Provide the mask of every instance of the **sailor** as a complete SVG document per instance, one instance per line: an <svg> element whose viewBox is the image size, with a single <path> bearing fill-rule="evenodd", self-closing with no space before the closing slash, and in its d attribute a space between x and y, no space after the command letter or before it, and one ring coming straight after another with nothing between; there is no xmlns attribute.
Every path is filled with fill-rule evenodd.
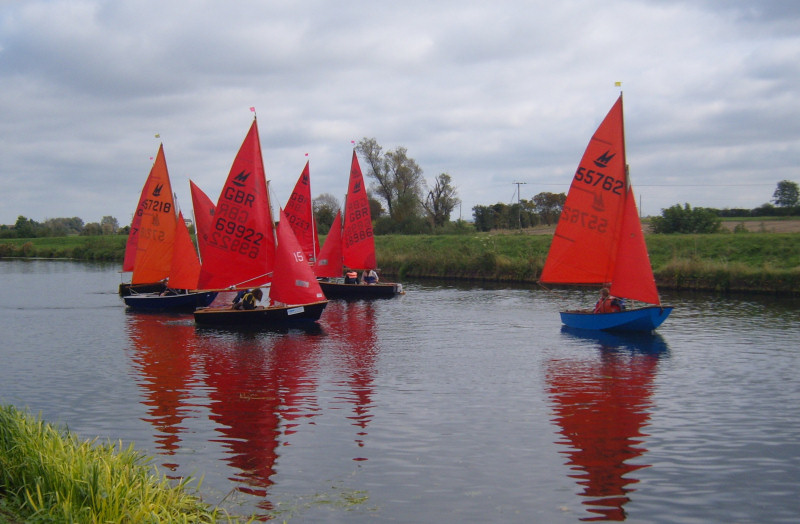
<svg viewBox="0 0 800 524"><path fill-rule="evenodd" d="M620 312L622 309L620 301L618 298L611 295L609 289L605 287L601 289L601 295L594 308L594 313L605 313Z"/></svg>
<svg viewBox="0 0 800 524"><path fill-rule="evenodd" d="M358 284L359 282L358 273L355 271L348 271L345 276L345 284Z"/></svg>

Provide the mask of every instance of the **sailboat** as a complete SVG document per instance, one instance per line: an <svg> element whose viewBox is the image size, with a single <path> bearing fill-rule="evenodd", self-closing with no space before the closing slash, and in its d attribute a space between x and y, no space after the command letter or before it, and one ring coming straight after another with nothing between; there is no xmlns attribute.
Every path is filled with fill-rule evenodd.
<svg viewBox="0 0 800 524"><path fill-rule="evenodd" d="M134 272L139 245L141 225L142 220L146 212L152 212L153 207L162 202L161 197L163 190L163 179L168 177L166 163L162 144L160 144L158 152L141 192L140 197L130 227L130 231L126 243L122 272ZM120 283L118 292L121 298L133 292L143 293L160 292L164 290L166 286L163 280L167 275L167 271L162 271L154 274L149 271L139 271L131 283ZM171 190L168 189L169 196L171 200ZM152 281L145 280L152 277Z"/></svg>
<svg viewBox="0 0 800 524"><path fill-rule="evenodd" d="M319 243L316 225L313 214L313 208L311 195L309 162L307 161L304 168L299 177L287 203L284 212L299 243L303 250L307 261L312 265L316 262L319 249Z"/></svg>
<svg viewBox="0 0 800 524"><path fill-rule="evenodd" d="M239 310L228 307L207 307L194 310L195 323L223 325L235 324L262 327L298 321L317 321L328 303L284 214L278 228L277 247L256 119L255 118L235 159L214 211L214 219L199 279L199 286L204 289L216 288L229 290L248 289L269 286L270 306L247 310Z"/></svg>
<svg viewBox="0 0 800 524"><path fill-rule="evenodd" d="M617 331L652 331L662 324L672 311L672 307L662 305L658 294L630 181L625 149L622 94L617 100L592 137L573 178L540 279L540 283L607 286L612 296L633 301L643 302L649 306L604 313L582 310L564 311L560 313L562 321L566 326L579 329Z"/></svg>
<svg viewBox="0 0 800 524"><path fill-rule="evenodd" d="M192 311L197 307L209 306L217 295L217 291L196 291L201 265L194 245L181 212L179 212L176 222L170 271L167 281L167 289L161 293L156 292L141 294L135 292L122 298L129 309L137 311Z"/></svg>
<svg viewBox="0 0 800 524"><path fill-rule="evenodd" d="M343 269L357 270L371 270L377 268L369 200L355 149L352 156L350 175L344 215L338 214L325 241L315 266L315 274L321 278L320 284L327 298L369 299L376 298L387 298L404 293L402 284L398 283L355 284L345 283L342 277Z"/></svg>
<svg viewBox="0 0 800 524"><path fill-rule="evenodd" d="M149 180L141 208L135 236L136 254L133 266L132 284L159 282L166 291L162 294L158 289L148 292L142 292L141 288L130 290L123 298L128 309L144 311L192 310L196 307L209 305L217 294L212 292L189 292L197 288L200 263L181 212L176 215L176 207L162 144L159 149ZM135 235L132 227L131 235Z"/></svg>

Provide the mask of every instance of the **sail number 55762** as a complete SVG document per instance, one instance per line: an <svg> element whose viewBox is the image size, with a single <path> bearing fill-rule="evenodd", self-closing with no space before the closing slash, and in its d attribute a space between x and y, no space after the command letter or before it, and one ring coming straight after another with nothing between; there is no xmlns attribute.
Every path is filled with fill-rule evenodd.
<svg viewBox="0 0 800 524"><path fill-rule="evenodd" d="M604 233L607 231L608 223L607 218L601 218L594 214L577 209L571 208L564 206L560 217L560 221L570 222L592 230L595 230L600 233Z"/></svg>

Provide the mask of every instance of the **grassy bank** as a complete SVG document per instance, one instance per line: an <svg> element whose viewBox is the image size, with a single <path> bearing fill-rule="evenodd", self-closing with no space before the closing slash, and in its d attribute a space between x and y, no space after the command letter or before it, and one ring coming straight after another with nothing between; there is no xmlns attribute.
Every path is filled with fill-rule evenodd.
<svg viewBox="0 0 800 524"><path fill-rule="evenodd" d="M147 459L130 447L79 440L73 433L56 428L10 406L0 406L0 522L208 522L231 521L224 512L211 508L189 490L186 481L173 486L152 467L147 466Z"/></svg>
<svg viewBox="0 0 800 524"><path fill-rule="evenodd" d="M657 282L661 288L730 291L749 291L788 294L800 294L800 233L721 233L710 235L647 235L647 243ZM467 235L393 235L376 237L378 263L384 274L401 277L484 280L488 281L535 282L541 272L551 240L550 235L502 234L479 233ZM86 260L107 260L121 262L126 238L122 236L0 240L0 257L18 256L54 258L62 257Z"/></svg>

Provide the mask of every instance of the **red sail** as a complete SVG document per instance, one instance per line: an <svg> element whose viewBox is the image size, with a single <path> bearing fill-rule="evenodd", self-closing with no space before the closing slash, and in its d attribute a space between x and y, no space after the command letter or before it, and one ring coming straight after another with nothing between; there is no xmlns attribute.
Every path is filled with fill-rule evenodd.
<svg viewBox="0 0 800 524"><path fill-rule="evenodd" d="M612 295L655 304L660 304L632 189L627 174L624 133L622 97L620 96L591 139L573 179L550 249L540 282L580 284L610 284Z"/></svg>
<svg viewBox="0 0 800 524"><path fill-rule="evenodd" d="M142 189L139 201L132 220L126 246L122 271L133 271L136 257L138 240L138 235L143 214L144 214L144 206L149 194L148 190L155 167L154 163Z"/></svg>
<svg viewBox="0 0 800 524"><path fill-rule="evenodd" d="M632 186L628 185L623 224L620 235L619 247L616 258L616 268L610 289L612 295L654 304L660 305L660 301L636 206Z"/></svg>
<svg viewBox="0 0 800 524"><path fill-rule="evenodd" d="M593 284L609 283L612 278L626 194L625 157L622 112L622 100L620 96L597 130L588 145L572 181L562 213L560 217L540 281L550 283Z"/></svg>
<svg viewBox="0 0 800 524"><path fill-rule="evenodd" d="M350 176L345 210L343 230L343 261L345 266L352 269L373 269L377 267L376 263L374 242L369 201L362 174L355 151L353 151Z"/></svg>
<svg viewBox="0 0 800 524"><path fill-rule="evenodd" d="M254 119L250 129L235 159L216 206L213 225L209 235L208 251L204 256L199 283L201 289L212 289L234 287L253 287L265 284L271 280L275 250L274 230L256 120Z"/></svg>
<svg viewBox="0 0 800 524"><path fill-rule="evenodd" d="M314 271L317 276L332 278L342 276L342 239L341 216L341 211L337 211L335 218L318 257L318 260L314 267Z"/></svg>
<svg viewBox="0 0 800 524"><path fill-rule="evenodd" d="M210 234L213 224L215 205L205 193L195 184L190 180L191 195L193 204L196 236L201 260L204 259L208 250L208 243L210 239Z"/></svg>
<svg viewBox="0 0 800 524"><path fill-rule="evenodd" d="M298 241L291 227L285 214L284 214L278 224L277 233L278 242L273 279L269 294L271 301L277 301L287 305L297 305L323 301L325 297Z"/></svg>
<svg viewBox="0 0 800 524"><path fill-rule="evenodd" d="M179 213L177 222L170 275L168 281L168 287L175 289L196 289L201 268L199 259L186 225L184 221L182 213Z"/></svg>
<svg viewBox="0 0 800 524"><path fill-rule="evenodd" d="M162 144L160 145L147 188L148 197L144 200L142 217L138 234L137 251L132 278L132 284L157 282L168 277L171 266L175 231L177 221L172 191Z"/></svg>
<svg viewBox="0 0 800 524"><path fill-rule="evenodd" d="M304 252L309 263L315 264L319 250L319 242L313 214L310 181L309 163L307 162L300 176L288 201L284 212Z"/></svg>

